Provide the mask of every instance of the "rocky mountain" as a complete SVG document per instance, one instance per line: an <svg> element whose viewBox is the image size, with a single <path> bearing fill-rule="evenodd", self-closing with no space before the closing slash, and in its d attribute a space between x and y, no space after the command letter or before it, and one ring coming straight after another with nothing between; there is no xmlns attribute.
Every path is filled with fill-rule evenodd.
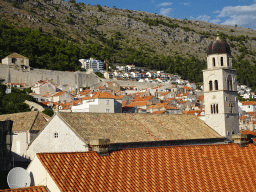
<svg viewBox="0 0 256 192"><path fill-rule="evenodd" d="M256 34L254 30L233 26L219 25L196 20L178 19L168 17L152 13L113 8L99 5L95 6L87 5L83 3L75 3L75 0L67 2L62 0L6 0L0 2L0 21L18 28L24 27L28 27L42 31L51 34L57 38L66 39L75 43L81 47L93 43L97 43L103 46L110 46L116 50L110 53L112 62L127 63L142 63L142 61L136 61L129 58L129 49L138 50L139 54L143 54L148 57L175 56L189 57L193 56L201 60L206 60L206 51L207 47L216 37L218 30L221 38L226 39L231 48L233 58L239 60L244 59L253 65L256 63ZM118 42L118 46L114 45Z"/></svg>

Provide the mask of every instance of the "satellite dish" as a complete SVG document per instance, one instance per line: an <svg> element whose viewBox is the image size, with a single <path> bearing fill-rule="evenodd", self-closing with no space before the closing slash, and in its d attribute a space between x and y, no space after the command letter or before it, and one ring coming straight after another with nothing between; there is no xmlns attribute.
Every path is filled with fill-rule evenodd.
<svg viewBox="0 0 256 192"><path fill-rule="evenodd" d="M19 188L30 187L31 181L30 177L27 171L24 169L20 167L16 167L9 171L7 178L7 182L10 188L12 189Z"/></svg>

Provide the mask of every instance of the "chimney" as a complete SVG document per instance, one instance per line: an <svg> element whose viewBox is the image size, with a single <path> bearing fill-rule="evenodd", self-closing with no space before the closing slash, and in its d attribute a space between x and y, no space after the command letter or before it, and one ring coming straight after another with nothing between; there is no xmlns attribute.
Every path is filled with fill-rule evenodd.
<svg viewBox="0 0 256 192"><path fill-rule="evenodd" d="M246 147L247 139L247 135L245 134L240 133L236 134L233 134L232 137L233 142L236 143L242 147Z"/></svg>
<svg viewBox="0 0 256 192"><path fill-rule="evenodd" d="M110 146L110 139L93 139L95 140L91 140L90 143L90 147L92 151L95 151L101 156L109 155L109 150L108 150Z"/></svg>

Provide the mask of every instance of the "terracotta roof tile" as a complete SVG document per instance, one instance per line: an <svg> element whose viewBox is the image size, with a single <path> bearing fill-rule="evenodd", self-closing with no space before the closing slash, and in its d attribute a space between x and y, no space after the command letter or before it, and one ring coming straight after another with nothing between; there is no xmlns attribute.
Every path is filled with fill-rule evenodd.
<svg viewBox="0 0 256 192"><path fill-rule="evenodd" d="M202 95L198 97L198 100L201 101L204 99L204 95Z"/></svg>
<svg viewBox="0 0 256 192"><path fill-rule="evenodd" d="M27 57L25 57L19 54L14 52L14 53L11 54L6 57L15 58L20 58L27 59Z"/></svg>
<svg viewBox="0 0 256 192"><path fill-rule="evenodd" d="M137 102L133 102L127 105L127 107L133 107L138 106L136 107L142 106L146 106L148 102L146 101L135 101Z"/></svg>
<svg viewBox="0 0 256 192"><path fill-rule="evenodd" d="M159 147L125 149L111 152L109 156L100 156L95 152L51 153L38 153L37 156L57 185L61 191L92 191L182 191L209 191L216 192L223 191L227 192L242 191L254 191L256 187L255 169L256 163L256 147L251 143L244 147L235 144L203 145Z"/></svg>
<svg viewBox="0 0 256 192"><path fill-rule="evenodd" d="M194 90L190 87L184 86L183 88L187 90Z"/></svg>
<svg viewBox="0 0 256 192"><path fill-rule="evenodd" d="M193 114L198 113L199 114L203 111L201 110L192 110L188 111L182 111L183 114Z"/></svg>
<svg viewBox="0 0 256 192"><path fill-rule="evenodd" d="M56 97L54 96L59 96L65 93L65 91L61 91L63 92L58 92L54 95L52 96Z"/></svg>
<svg viewBox="0 0 256 192"><path fill-rule="evenodd" d="M43 186L34 186L32 187L20 188L12 189L8 189L0 190L0 192L47 192L47 189Z"/></svg>
<svg viewBox="0 0 256 192"><path fill-rule="evenodd" d="M245 101L240 103L244 104L242 105L256 105L256 101Z"/></svg>
<svg viewBox="0 0 256 192"><path fill-rule="evenodd" d="M243 121L248 117L244 116L239 116L239 119L242 119Z"/></svg>

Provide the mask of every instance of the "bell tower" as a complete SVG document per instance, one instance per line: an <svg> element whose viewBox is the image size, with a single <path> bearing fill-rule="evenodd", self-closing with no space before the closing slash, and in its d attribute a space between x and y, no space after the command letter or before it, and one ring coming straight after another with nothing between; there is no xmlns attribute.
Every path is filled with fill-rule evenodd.
<svg viewBox="0 0 256 192"><path fill-rule="evenodd" d="M207 69L203 71L204 92L205 108L205 123L208 125L222 136L229 138L231 141L231 135L239 132L239 121L238 108L237 89L236 70L232 69L231 51L229 46L226 41L221 41L218 35L216 40L210 43L207 50Z"/></svg>

